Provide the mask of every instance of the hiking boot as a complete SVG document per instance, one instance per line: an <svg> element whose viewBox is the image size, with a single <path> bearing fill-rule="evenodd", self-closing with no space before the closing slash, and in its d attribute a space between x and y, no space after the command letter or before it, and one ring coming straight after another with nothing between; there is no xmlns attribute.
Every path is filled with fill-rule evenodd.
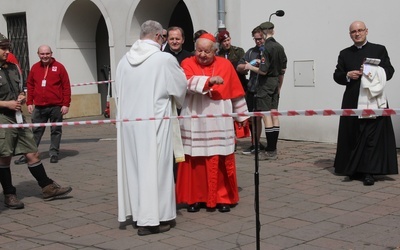
<svg viewBox="0 0 400 250"><path fill-rule="evenodd" d="M247 155L254 154L255 152L255 147L256 146L252 145L250 147L242 152L242 154ZM259 146L258 150L260 151L258 152L265 150L265 146L264 145L260 143Z"/></svg>
<svg viewBox="0 0 400 250"><path fill-rule="evenodd" d="M43 198L45 200L51 200L55 199L60 198L66 195L72 191L72 188L70 187L62 187L56 183L54 181L53 183L46 186L47 187L42 188Z"/></svg>
<svg viewBox="0 0 400 250"><path fill-rule="evenodd" d="M264 160L276 160L277 158L277 151L275 150L273 151L266 151L264 152L259 154L259 160L263 161Z"/></svg>
<svg viewBox="0 0 400 250"><path fill-rule="evenodd" d="M24 155L22 156L18 159L14 161L14 164L19 165L26 164L27 162L27 160L25 156Z"/></svg>
<svg viewBox="0 0 400 250"><path fill-rule="evenodd" d="M20 209L24 208L24 203L19 200L15 194L5 194L4 197L5 197L4 202L6 207L13 209Z"/></svg>

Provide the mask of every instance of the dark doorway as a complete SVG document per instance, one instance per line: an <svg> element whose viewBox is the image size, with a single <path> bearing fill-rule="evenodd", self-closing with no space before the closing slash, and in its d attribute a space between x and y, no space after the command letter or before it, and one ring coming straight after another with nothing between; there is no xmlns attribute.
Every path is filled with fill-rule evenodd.
<svg viewBox="0 0 400 250"><path fill-rule="evenodd" d="M193 37L193 25L190 14L187 7L185 3L181 0L182 1L179 1L174 10L172 14L170 19L169 26L176 26L180 27L184 30L185 34L185 42L183 45L183 49L187 50L188 51L192 51L194 50Z"/></svg>
<svg viewBox="0 0 400 250"><path fill-rule="evenodd" d="M97 75L98 81L103 81L108 80L110 71L110 58L109 37L107 27L103 16L101 16L97 26L96 35L96 55L97 71ZM106 108L107 103L108 87L109 83L105 84L98 84L98 91L101 95L101 109L103 113Z"/></svg>

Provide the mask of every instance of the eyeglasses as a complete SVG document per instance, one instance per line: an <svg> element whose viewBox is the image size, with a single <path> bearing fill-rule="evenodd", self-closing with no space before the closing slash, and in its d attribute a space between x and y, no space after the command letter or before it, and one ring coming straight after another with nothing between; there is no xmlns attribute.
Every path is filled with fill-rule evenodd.
<svg viewBox="0 0 400 250"><path fill-rule="evenodd" d="M253 38L254 41L259 41L263 40L263 38Z"/></svg>
<svg viewBox="0 0 400 250"><path fill-rule="evenodd" d="M165 38L168 36L163 34L162 36Z"/></svg>
<svg viewBox="0 0 400 250"><path fill-rule="evenodd" d="M353 34L365 32L367 30L365 29L357 29L359 30L354 30L350 31L350 34L355 35Z"/></svg>
<svg viewBox="0 0 400 250"><path fill-rule="evenodd" d="M10 50L10 47L8 46L1 46L0 49L3 50Z"/></svg>
<svg viewBox="0 0 400 250"><path fill-rule="evenodd" d="M157 33L155 37L158 41L161 37L161 41L163 38L163 37L161 33Z"/></svg>

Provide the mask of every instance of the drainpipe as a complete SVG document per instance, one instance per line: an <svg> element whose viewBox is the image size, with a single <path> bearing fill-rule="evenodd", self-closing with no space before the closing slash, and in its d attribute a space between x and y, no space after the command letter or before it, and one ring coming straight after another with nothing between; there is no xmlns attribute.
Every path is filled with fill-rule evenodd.
<svg viewBox="0 0 400 250"><path fill-rule="evenodd" d="M225 21L225 13L226 15L225 8L225 0L218 0L218 31L225 30L226 30Z"/></svg>

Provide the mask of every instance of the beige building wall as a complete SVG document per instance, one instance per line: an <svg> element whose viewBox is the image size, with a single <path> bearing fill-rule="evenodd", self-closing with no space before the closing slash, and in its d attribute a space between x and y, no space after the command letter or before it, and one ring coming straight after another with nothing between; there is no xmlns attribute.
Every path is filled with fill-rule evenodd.
<svg viewBox="0 0 400 250"><path fill-rule="evenodd" d="M398 72L400 64L399 32L392 32L393 25L400 22L397 12L400 6L400 2L393 0L386 1L383 5L371 0L336 1L298 0L277 1L247 0L225 0L226 28L231 34L233 45L240 46L246 50L255 45L250 33L255 26L269 19L271 13L281 9L286 13L284 17L271 16L271 20L276 26L275 38L284 46L288 57L288 66L280 99L280 110L340 109L344 88L333 81L332 76L340 50L352 44L347 29L353 20L364 20L369 30L368 40L372 42L383 44L387 47L393 65ZM15 13L26 13L28 33L29 55L31 65L38 60L36 50L39 45L45 43L52 46L55 58L64 64L69 72L72 83L92 82L98 79L98 72L95 35L95 29L98 19L103 15L108 33L108 48L106 52L110 55L111 75L114 80L116 67L120 59L138 37L140 24L147 19L158 20L167 28L173 10L179 0L37 0L33 1L19 0L0 0L0 12L3 16L0 20L0 32L5 32L7 28L5 16ZM311 117L299 116L297 117L281 117L281 126L280 139L286 139L331 142L336 142L339 116L325 117L319 116ZM193 30L204 29L215 34L218 29L218 0L184 0L193 24ZM100 101L97 85L73 88L73 102L70 117L101 114ZM387 89L389 103L392 108L400 107L400 99L397 95L400 91L399 79L400 73L396 72L392 80L388 82ZM398 143L400 140L400 116L392 116ZM47 11L43 14L44 5Z"/></svg>

